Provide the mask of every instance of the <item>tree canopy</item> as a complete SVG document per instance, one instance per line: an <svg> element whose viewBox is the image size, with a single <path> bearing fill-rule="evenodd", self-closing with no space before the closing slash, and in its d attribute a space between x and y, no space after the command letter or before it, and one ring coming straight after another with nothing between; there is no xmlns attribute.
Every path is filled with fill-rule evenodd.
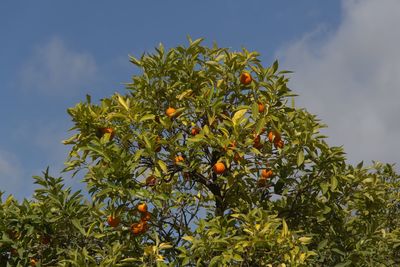
<svg viewBox="0 0 400 267"><path fill-rule="evenodd" d="M312 114L294 104L295 93L287 86L290 72L279 70L278 61L267 67L262 66L258 53L244 49L238 52L223 48L202 46L202 39L190 40L188 46L180 46L166 50L161 44L155 51L129 60L141 70L126 86L125 96L118 93L94 103L89 96L68 111L74 125L69 139L63 142L71 148L63 173L72 175L81 174L88 190L88 196L65 187L63 178L52 177L48 170L33 178L38 186L31 199L19 202L10 196L2 200L0 208L0 266L142 266L395 266L400 264L400 178L392 165L375 162L370 167L348 165L342 147L329 146L320 131L325 126Z"/></svg>

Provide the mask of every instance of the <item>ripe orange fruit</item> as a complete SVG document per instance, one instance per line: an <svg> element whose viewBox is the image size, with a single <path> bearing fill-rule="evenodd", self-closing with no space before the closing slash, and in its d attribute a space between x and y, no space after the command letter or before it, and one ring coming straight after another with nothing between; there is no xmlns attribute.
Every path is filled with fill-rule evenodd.
<svg viewBox="0 0 400 267"><path fill-rule="evenodd" d="M251 73L246 72L242 72L242 74L240 76L240 81L243 85L247 85L251 83L252 82L252 78L250 74Z"/></svg>
<svg viewBox="0 0 400 267"><path fill-rule="evenodd" d="M36 266L36 261L37 263L36 259L32 258L30 260L30 265L32 266Z"/></svg>
<svg viewBox="0 0 400 267"><path fill-rule="evenodd" d="M183 156L179 155L175 157L174 160L175 164L180 163L178 162L183 162L184 160Z"/></svg>
<svg viewBox="0 0 400 267"><path fill-rule="evenodd" d="M120 222L120 219L119 218L112 215L109 215L107 219L107 222L109 226L114 227L114 228L118 226Z"/></svg>
<svg viewBox="0 0 400 267"><path fill-rule="evenodd" d="M141 221L149 221L151 218L151 213L147 212L146 212L142 214L141 217Z"/></svg>
<svg viewBox="0 0 400 267"><path fill-rule="evenodd" d="M138 235L143 232L144 226L143 222L139 222L141 223L133 223L130 228L133 235Z"/></svg>
<svg viewBox="0 0 400 267"><path fill-rule="evenodd" d="M165 112L166 115L171 118L175 116L176 115L175 112L176 114L176 109L172 107L168 107Z"/></svg>
<svg viewBox="0 0 400 267"><path fill-rule="evenodd" d="M213 170L216 174L220 174L224 173L226 168L225 167L224 163L222 162L217 162L215 165L214 163Z"/></svg>
<svg viewBox="0 0 400 267"><path fill-rule="evenodd" d="M258 109L259 113L263 113L265 109L265 105L264 104L259 102L258 105Z"/></svg>
<svg viewBox="0 0 400 267"><path fill-rule="evenodd" d="M151 175L152 176L147 177L145 183L146 181L146 186L154 186L157 182L157 180L155 176Z"/></svg>
<svg viewBox="0 0 400 267"><path fill-rule="evenodd" d="M195 136L195 135L199 134L200 130L198 127L193 127L191 130L191 135Z"/></svg>
<svg viewBox="0 0 400 267"><path fill-rule="evenodd" d="M148 209L147 206L147 204L145 203L140 203L142 204L138 204L137 208L139 212L144 213L146 213Z"/></svg>
<svg viewBox="0 0 400 267"><path fill-rule="evenodd" d="M267 179L273 176L273 174L272 170L264 169L263 169L261 173L261 176L266 179Z"/></svg>

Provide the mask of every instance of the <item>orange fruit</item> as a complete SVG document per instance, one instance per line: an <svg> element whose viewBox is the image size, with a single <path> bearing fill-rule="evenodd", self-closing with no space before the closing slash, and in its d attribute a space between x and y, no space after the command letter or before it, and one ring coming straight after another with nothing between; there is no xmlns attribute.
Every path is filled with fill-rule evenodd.
<svg viewBox="0 0 400 267"><path fill-rule="evenodd" d="M265 109L265 105L259 102L258 105L258 109L259 113L263 113Z"/></svg>
<svg viewBox="0 0 400 267"><path fill-rule="evenodd" d="M120 219L119 218L112 215L109 215L107 219L107 222L109 226L114 227L114 228L118 226L120 222Z"/></svg>
<svg viewBox="0 0 400 267"><path fill-rule="evenodd" d="M154 186L157 182L157 180L155 176L151 175L152 176L147 177L145 183L146 181L146 186Z"/></svg>
<svg viewBox="0 0 400 267"><path fill-rule="evenodd" d="M174 160L175 164L180 163L178 162L183 162L184 160L183 156L179 155L175 157Z"/></svg>
<svg viewBox="0 0 400 267"><path fill-rule="evenodd" d="M37 263L36 259L32 258L30 260L30 265L32 266L36 266L36 261Z"/></svg>
<svg viewBox="0 0 400 267"><path fill-rule="evenodd" d="M144 213L146 213L148 209L147 206L147 204L145 203L140 203L142 204L138 204L137 208L139 212Z"/></svg>
<svg viewBox="0 0 400 267"><path fill-rule="evenodd" d="M139 222L141 223L133 223L130 228L133 235L138 235L143 232L144 226L143 222Z"/></svg>
<svg viewBox="0 0 400 267"><path fill-rule="evenodd" d="M191 130L191 135L195 136L195 135L199 134L200 130L198 127L193 127Z"/></svg>
<svg viewBox="0 0 400 267"><path fill-rule="evenodd" d="M273 174L272 170L264 169L263 169L261 173L262 178L268 179L269 178L273 176Z"/></svg>
<svg viewBox="0 0 400 267"><path fill-rule="evenodd" d="M165 112L166 115L171 118L175 116L176 115L175 112L176 114L176 109L172 107L168 107Z"/></svg>
<svg viewBox="0 0 400 267"><path fill-rule="evenodd" d="M216 174L220 174L224 173L226 168L225 167L224 163L220 162L217 162L215 165L214 163L213 170Z"/></svg>
<svg viewBox="0 0 400 267"><path fill-rule="evenodd" d="M251 73L246 72L242 72L240 76L240 81L243 85L247 85L251 83L252 82L252 78L250 74Z"/></svg>
<svg viewBox="0 0 400 267"><path fill-rule="evenodd" d="M142 214L141 217L141 221L149 221L151 218L151 213L147 212L146 212Z"/></svg>

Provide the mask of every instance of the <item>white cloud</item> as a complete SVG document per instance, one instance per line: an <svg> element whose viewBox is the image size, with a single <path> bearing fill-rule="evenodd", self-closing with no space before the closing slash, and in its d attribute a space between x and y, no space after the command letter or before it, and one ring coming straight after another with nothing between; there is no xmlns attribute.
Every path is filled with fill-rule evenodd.
<svg viewBox="0 0 400 267"><path fill-rule="evenodd" d="M87 53L73 51L67 47L61 39L57 38L53 38L49 42L34 49L31 56L27 60L22 67L20 74L20 85L23 90L35 93L42 93L50 95L68 95L83 89L82 87L93 82L97 71L96 63L93 57Z"/></svg>
<svg viewBox="0 0 400 267"><path fill-rule="evenodd" d="M400 43L400 0L362 0L342 0L343 9L342 20L336 31L324 33L322 39L319 31L307 34L301 39L288 45L277 53L282 62L283 68L295 71L291 78L290 87L300 95L297 100L299 105L305 107L311 112L317 114L330 127L324 132L330 137L329 142L334 145L343 145L350 161L354 163L363 160L369 161L374 160L400 164L400 125L398 117L400 113L400 55L399 51Z"/></svg>

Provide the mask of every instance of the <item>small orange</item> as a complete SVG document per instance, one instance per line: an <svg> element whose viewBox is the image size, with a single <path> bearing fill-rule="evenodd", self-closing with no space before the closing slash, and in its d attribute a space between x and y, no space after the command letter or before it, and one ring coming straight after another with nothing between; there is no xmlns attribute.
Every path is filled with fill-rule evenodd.
<svg viewBox="0 0 400 267"><path fill-rule="evenodd" d="M265 105L264 104L259 102L258 105L258 109L259 113L263 113L265 109Z"/></svg>
<svg viewBox="0 0 400 267"><path fill-rule="evenodd" d="M273 174L272 170L264 169L263 169L261 173L261 176L266 179L272 177L273 175Z"/></svg>
<svg viewBox="0 0 400 267"><path fill-rule="evenodd" d="M226 168L225 167L224 163L222 162L218 162L213 166L213 170L216 174L220 174L224 173Z"/></svg>
<svg viewBox="0 0 400 267"><path fill-rule="evenodd" d="M151 213L147 212L146 212L142 214L141 217L141 221L149 221L151 218Z"/></svg>
<svg viewBox="0 0 400 267"><path fill-rule="evenodd" d="M174 160L175 164L179 164L177 163L182 162L184 161L184 157L180 155L179 155L175 157Z"/></svg>
<svg viewBox="0 0 400 267"><path fill-rule="evenodd" d="M243 85L247 85L251 83L252 82L252 78L250 74L251 73L246 72L242 72L240 76L240 81Z"/></svg>
<svg viewBox="0 0 400 267"><path fill-rule="evenodd" d="M175 112L176 114L176 109L172 107L168 107L165 112L166 115L171 118L175 116L176 115Z"/></svg>
<svg viewBox="0 0 400 267"><path fill-rule="evenodd" d="M31 258L30 261L30 265L32 266L36 266L37 261L35 260L37 259Z"/></svg>
<svg viewBox="0 0 400 267"><path fill-rule="evenodd" d="M195 135L199 134L200 130L198 127L193 127L191 130L191 135L195 136Z"/></svg>
<svg viewBox="0 0 400 267"><path fill-rule="evenodd" d="M109 226L114 227L114 228L118 226L120 222L120 219L119 218L112 215L109 215L107 219L107 222Z"/></svg>
<svg viewBox="0 0 400 267"><path fill-rule="evenodd" d="M139 212L144 213L146 213L148 209L147 206L147 204L145 203L140 203L142 204L138 204L137 208Z"/></svg>
<svg viewBox="0 0 400 267"><path fill-rule="evenodd" d="M139 223L133 223L130 227L132 234L136 236L137 235L138 235L143 232L144 228L144 224L141 222Z"/></svg>

